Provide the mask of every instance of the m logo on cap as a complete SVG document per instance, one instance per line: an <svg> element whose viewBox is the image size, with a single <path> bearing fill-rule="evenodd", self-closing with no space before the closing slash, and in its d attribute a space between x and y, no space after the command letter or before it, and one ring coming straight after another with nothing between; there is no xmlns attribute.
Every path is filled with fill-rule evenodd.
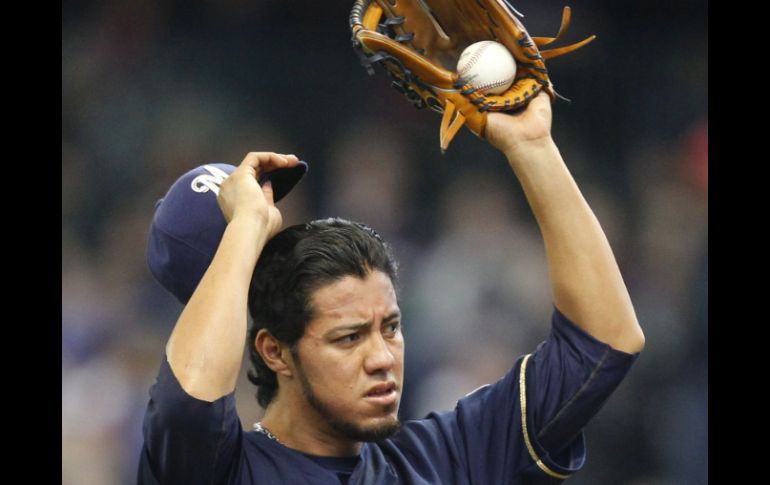
<svg viewBox="0 0 770 485"><path fill-rule="evenodd" d="M192 190L196 192L203 193L207 192L210 190L217 196L222 182L230 175L215 166L205 165L202 168L208 171L210 175L204 174L199 175L192 180L191 185Z"/></svg>

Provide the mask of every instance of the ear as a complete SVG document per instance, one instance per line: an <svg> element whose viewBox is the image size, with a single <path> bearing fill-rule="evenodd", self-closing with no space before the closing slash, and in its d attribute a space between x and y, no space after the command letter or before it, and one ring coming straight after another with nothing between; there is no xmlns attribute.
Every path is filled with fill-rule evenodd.
<svg viewBox="0 0 770 485"><path fill-rule="evenodd" d="M259 330L256 336L254 344L258 352L268 367L277 374L283 375L287 377L292 377L292 365L290 349L274 337L268 330L263 328Z"/></svg>

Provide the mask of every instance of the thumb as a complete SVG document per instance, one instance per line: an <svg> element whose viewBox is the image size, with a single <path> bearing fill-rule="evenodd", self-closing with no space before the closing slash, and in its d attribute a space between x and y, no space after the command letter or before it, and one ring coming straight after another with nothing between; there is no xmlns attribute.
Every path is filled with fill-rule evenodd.
<svg viewBox="0 0 770 485"><path fill-rule="evenodd" d="M274 205L274 194L273 190L272 181L266 181L261 187L267 201L270 206Z"/></svg>

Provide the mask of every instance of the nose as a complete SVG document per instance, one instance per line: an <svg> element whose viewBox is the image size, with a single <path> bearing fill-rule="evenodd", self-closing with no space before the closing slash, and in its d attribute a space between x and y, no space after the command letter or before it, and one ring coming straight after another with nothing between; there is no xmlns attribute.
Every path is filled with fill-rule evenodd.
<svg viewBox="0 0 770 485"><path fill-rule="evenodd" d="M386 372L392 369L396 362L396 357L390 345L383 336L379 335L370 340L371 344L367 350L367 354L364 363L365 369L368 374L375 374L379 372Z"/></svg>

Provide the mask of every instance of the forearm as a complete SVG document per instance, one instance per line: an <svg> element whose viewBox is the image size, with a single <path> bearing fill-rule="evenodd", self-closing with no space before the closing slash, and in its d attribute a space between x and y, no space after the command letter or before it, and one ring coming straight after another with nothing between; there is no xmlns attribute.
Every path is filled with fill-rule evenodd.
<svg viewBox="0 0 770 485"><path fill-rule="evenodd" d="M510 164L521 184L541 231L544 240L555 306L571 320L594 337L619 350L631 353L640 351L644 344L644 337L638 324L628 292L607 239L596 217L580 192L552 139L548 138L538 144L506 153Z"/></svg>
<svg viewBox="0 0 770 485"><path fill-rule="evenodd" d="M228 224L216 254L211 264L179 318L167 345L167 358L172 370L186 392L199 399L212 401L234 390L241 364L243 348L247 330L247 302L250 280L259 254L267 239L267 232L252 220L235 219Z"/></svg>

